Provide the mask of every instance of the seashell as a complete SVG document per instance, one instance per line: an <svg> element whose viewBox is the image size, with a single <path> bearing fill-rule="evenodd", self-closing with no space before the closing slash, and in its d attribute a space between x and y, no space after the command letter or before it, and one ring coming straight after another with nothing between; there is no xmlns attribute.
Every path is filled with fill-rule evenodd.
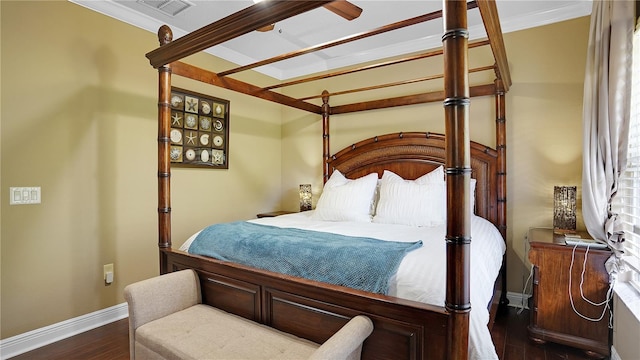
<svg viewBox="0 0 640 360"><path fill-rule="evenodd" d="M193 115L188 115L186 118L186 125L189 127L195 127L197 123L196 117Z"/></svg>
<svg viewBox="0 0 640 360"><path fill-rule="evenodd" d="M170 153L171 160L175 160L173 161L179 160L181 153L180 149L178 148L171 148Z"/></svg>
<svg viewBox="0 0 640 360"><path fill-rule="evenodd" d="M177 107L181 106L182 100L183 99L179 96L175 95L171 98L171 103L173 107Z"/></svg>
<svg viewBox="0 0 640 360"><path fill-rule="evenodd" d="M202 162L208 162L209 160L209 154L207 150L203 150L200 157Z"/></svg>
<svg viewBox="0 0 640 360"><path fill-rule="evenodd" d="M172 142L176 143L180 143L182 140L182 133L179 131L181 130L173 129L172 129L170 133L170 138Z"/></svg>
<svg viewBox="0 0 640 360"><path fill-rule="evenodd" d="M211 110L210 105L206 102L202 101L201 106L202 112L205 114L209 114Z"/></svg>
<svg viewBox="0 0 640 360"><path fill-rule="evenodd" d="M200 120L200 128L203 130L209 130L211 126L211 122L210 118L205 117L201 117Z"/></svg>

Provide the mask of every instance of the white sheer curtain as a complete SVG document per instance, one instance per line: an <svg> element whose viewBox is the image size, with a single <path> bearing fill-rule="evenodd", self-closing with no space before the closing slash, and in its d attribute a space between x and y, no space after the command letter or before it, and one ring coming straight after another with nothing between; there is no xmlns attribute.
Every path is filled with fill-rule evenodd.
<svg viewBox="0 0 640 360"><path fill-rule="evenodd" d="M626 164L630 107L632 55L632 44L634 25L634 0L594 0L591 17L590 34L584 86L583 125L584 135L583 146L582 208L585 225L589 233L596 239L607 241L617 256L622 252L620 228L617 223L617 215L611 211L611 202L618 189L618 179Z"/></svg>

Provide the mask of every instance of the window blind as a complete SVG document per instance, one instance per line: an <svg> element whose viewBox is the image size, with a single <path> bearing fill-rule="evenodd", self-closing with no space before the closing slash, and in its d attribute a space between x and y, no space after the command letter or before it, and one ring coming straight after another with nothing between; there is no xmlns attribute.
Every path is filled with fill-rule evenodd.
<svg viewBox="0 0 640 360"><path fill-rule="evenodd" d="M622 223L625 241L624 246L624 254L622 260L626 270L625 279L640 292L640 22L634 34L633 43L633 60L631 106L627 168L620 178L619 182L618 193L614 200L615 211L619 214Z"/></svg>

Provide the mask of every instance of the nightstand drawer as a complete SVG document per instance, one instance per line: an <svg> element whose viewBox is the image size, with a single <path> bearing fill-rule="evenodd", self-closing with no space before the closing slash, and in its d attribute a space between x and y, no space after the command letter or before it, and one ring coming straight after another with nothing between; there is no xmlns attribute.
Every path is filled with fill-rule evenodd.
<svg viewBox="0 0 640 360"><path fill-rule="evenodd" d="M528 240L530 247L528 257L534 269L533 290L529 335L534 342L541 343L549 341L584 349L588 355L595 357L609 357L609 325L610 312L604 305L594 306L582 297L594 303L608 303L609 278L604 265L611 254L609 250L598 250L564 245L564 234L554 234L552 229L542 229L536 228L529 231ZM586 239L589 235L582 232L581 237ZM583 317L591 318L596 321L587 320Z"/></svg>

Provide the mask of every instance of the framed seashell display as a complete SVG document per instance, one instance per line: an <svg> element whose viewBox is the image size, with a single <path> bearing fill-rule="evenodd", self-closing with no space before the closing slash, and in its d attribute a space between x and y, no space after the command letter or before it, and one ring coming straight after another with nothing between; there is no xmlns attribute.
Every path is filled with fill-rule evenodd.
<svg viewBox="0 0 640 360"><path fill-rule="evenodd" d="M171 165L178 167L200 167L216 169L228 169L229 155L229 101L222 99L175 87L172 87L170 99L171 111L170 149L171 153Z"/></svg>

